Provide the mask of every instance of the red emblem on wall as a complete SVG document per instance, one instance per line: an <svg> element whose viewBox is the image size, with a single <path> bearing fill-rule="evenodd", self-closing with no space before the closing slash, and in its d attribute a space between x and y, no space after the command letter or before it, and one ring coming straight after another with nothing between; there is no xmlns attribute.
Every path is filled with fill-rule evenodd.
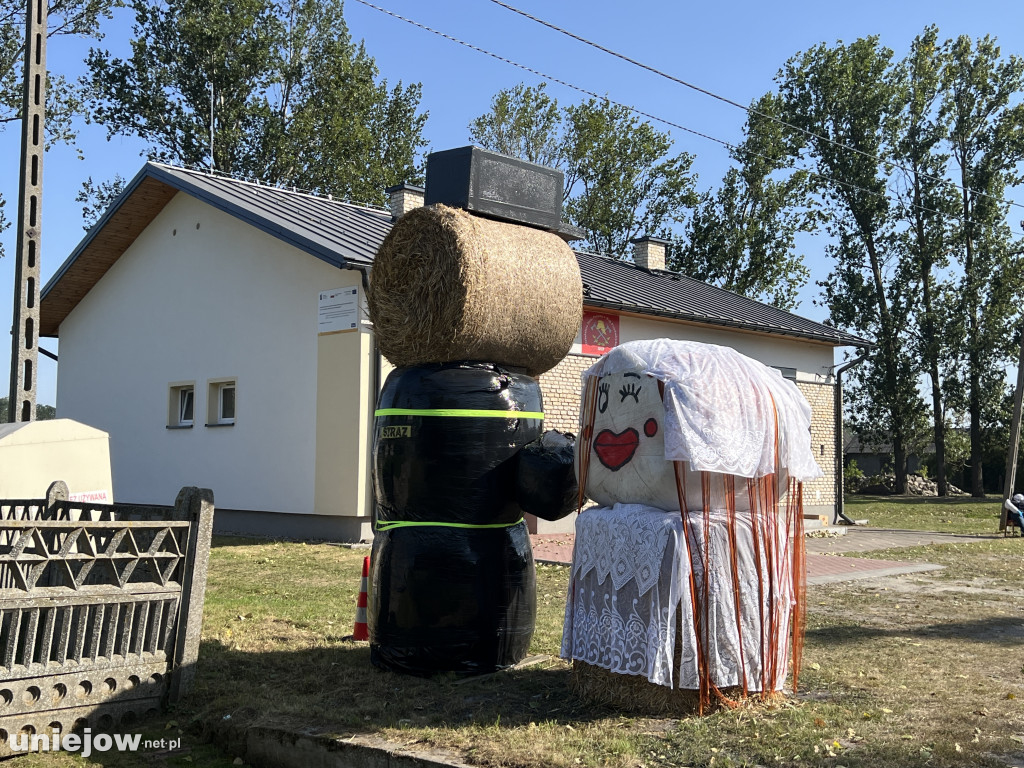
<svg viewBox="0 0 1024 768"><path fill-rule="evenodd" d="M619 317L615 315L584 311L582 322L582 350L584 354L603 354L619 344Z"/></svg>

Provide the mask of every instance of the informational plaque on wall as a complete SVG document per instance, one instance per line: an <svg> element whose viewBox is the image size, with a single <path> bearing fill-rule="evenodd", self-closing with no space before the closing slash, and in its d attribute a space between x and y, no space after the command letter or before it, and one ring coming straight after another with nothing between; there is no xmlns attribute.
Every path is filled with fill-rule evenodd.
<svg viewBox="0 0 1024 768"><path fill-rule="evenodd" d="M320 292L318 306L318 335L324 335L357 331L359 326L359 301L358 286L355 286Z"/></svg>

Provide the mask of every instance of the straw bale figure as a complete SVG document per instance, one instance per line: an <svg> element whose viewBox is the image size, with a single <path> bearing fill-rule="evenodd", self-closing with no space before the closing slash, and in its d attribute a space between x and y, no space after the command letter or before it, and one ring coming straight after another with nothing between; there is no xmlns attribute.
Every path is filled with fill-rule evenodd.
<svg viewBox="0 0 1024 768"><path fill-rule="evenodd" d="M374 445L375 525L368 617L372 663L391 670L420 675L448 672L477 675L513 665L525 656L533 633L536 606L534 565L523 510L554 520L576 508L571 443L567 438L543 434L543 403L536 377L565 357L579 328L582 309L582 286L574 253L558 235L523 225L485 219L457 208L435 205L410 211L397 221L376 255L368 296L369 311L382 353L396 366L383 386L376 411ZM566 478L553 488L538 480L538 473Z"/></svg>
<svg viewBox="0 0 1024 768"><path fill-rule="evenodd" d="M581 495L599 504L579 515L561 655L574 661L574 685L583 696L627 708L682 714L732 702L752 694L768 699L779 694L790 669L796 686L802 640L803 596L802 481L821 475L810 448L810 407L794 385L777 372L726 347L662 339L624 344L608 353L585 373L576 461Z"/></svg>

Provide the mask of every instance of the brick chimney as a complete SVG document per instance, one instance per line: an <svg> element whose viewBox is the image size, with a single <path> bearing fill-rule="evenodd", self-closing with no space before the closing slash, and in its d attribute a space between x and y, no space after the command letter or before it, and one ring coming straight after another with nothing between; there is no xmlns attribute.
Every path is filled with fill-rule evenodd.
<svg viewBox="0 0 1024 768"><path fill-rule="evenodd" d="M631 241L634 246L633 260L637 266L651 270L666 270L666 250L671 241L651 236L645 236Z"/></svg>
<svg viewBox="0 0 1024 768"><path fill-rule="evenodd" d="M415 208L422 207L424 203L425 188L404 183L384 189L389 196L389 204L393 221Z"/></svg>

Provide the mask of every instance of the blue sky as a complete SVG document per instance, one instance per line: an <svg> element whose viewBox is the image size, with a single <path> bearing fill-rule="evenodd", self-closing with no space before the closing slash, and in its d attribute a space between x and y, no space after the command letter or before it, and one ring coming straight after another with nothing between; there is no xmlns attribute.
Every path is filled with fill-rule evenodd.
<svg viewBox="0 0 1024 768"><path fill-rule="evenodd" d="M788 58L816 44L876 35L900 57L927 24L937 24L942 37L993 35L1007 54L1024 55L1024 5L1013 1L875 0L853 3L735 1L731 2L567 0L510 0L510 4L588 39L744 105L773 87L773 76ZM740 140L745 112L602 53L485 0L371 0L377 5L538 71L696 131L729 142ZM439 150L468 144L467 123L487 110L493 93L522 81L533 84L542 78L367 7L354 0L346 0L346 17L354 39L363 39L387 81L422 82L422 108L430 113L425 133L431 149ZM66 148L53 148L44 160L42 267L44 284L82 238L81 205L73 201L85 178L110 179L116 172L129 179L142 166L144 146L135 139L108 139L102 126L81 124L79 145L85 158ZM718 143L655 122L673 135L676 150L693 153L699 189L715 188L728 166L727 150ZM0 192L7 200L8 218L16 207L19 142L17 126L0 135ZM52 40L47 53L49 69L73 78L81 72L88 41ZM812 303L818 292L812 282L828 274L819 238L802 243L812 277L797 313L822 321L826 312ZM0 261L0 317L11 318L15 235L12 227L1 235L9 256ZM119 56L129 51L131 14L120 10L101 45ZM57 364L40 358L39 402L54 403ZM6 395L10 348L7 334L0 346L0 394ZM586 98L578 92L552 82L548 91L565 105ZM43 346L57 351L56 340L43 340Z"/></svg>

